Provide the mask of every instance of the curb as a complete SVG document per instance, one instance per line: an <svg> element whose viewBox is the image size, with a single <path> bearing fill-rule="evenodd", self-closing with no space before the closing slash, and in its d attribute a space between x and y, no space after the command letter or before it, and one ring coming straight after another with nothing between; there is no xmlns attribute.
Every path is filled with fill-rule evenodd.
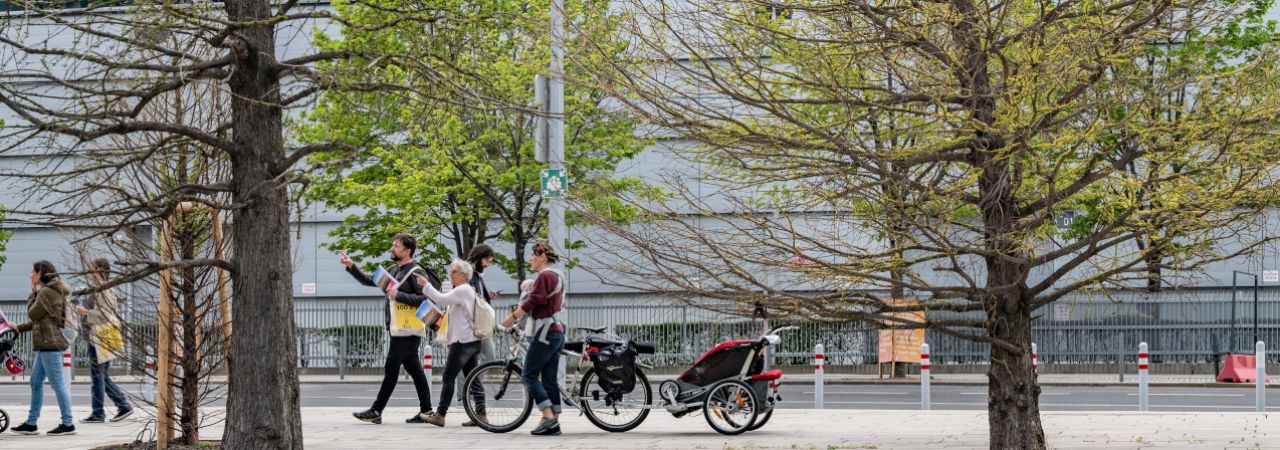
<svg viewBox="0 0 1280 450"><path fill-rule="evenodd" d="M1256 389L1256 384L1252 383L1184 382L1149 382L1151 387L1180 388ZM1051 381L1038 383L1042 386L1074 387L1138 387L1138 382L1128 382ZM825 380L824 385L864 385L868 386L889 385L900 385L919 386L919 380L889 381L837 379L833 380ZM346 384L369 385L378 385L382 380L300 380L299 385L341 385ZM930 384L934 386L987 386L986 382L968 381L948 381L934 377ZM0 386L27 386L30 382L23 380L0 380ZM786 385L813 385L813 379L799 381L789 381ZM655 376L650 378L652 383L660 383L675 376ZM75 386L87 386L92 383L87 379L70 382ZM138 380L117 380L124 384L137 384ZM433 384L442 382L441 377L437 376L432 379ZM1271 388L1280 388L1280 386L1267 385Z"/></svg>

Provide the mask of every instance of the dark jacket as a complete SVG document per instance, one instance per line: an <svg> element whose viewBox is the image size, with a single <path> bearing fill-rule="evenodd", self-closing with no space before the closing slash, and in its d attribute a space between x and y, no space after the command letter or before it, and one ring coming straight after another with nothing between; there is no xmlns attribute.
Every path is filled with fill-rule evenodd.
<svg viewBox="0 0 1280 450"><path fill-rule="evenodd" d="M487 302L491 302L491 295L482 277L482 274L478 271L474 271L468 283L476 290L476 292L482 300L483 299Z"/></svg>
<svg viewBox="0 0 1280 450"><path fill-rule="evenodd" d="M427 298L423 293L423 288L418 285L416 276L405 276L413 270L424 272L430 284L438 290L441 286L440 278L436 272L415 262L411 262L400 266L390 271L392 277L398 280L404 278L405 282L399 285L395 301L417 307ZM355 264L346 269L359 283L369 286L376 286L371 277L360 270ZM384 308L385 321L384 325L389 331L390 315L389 309ZM386 293L382 292L382 297L386 298Z"/></svg>
<svg viewBox="0 0 1280 450"><path fill-rule="evenodd" d="M16 326L18 332L33 331L33 349L37 351L64 351L70 347L61 332L65 319L67 296L70 292L69 288L60 278L56 277L46 283L40 284L35 292L31 293L28 298L28 321Z"/></svg>

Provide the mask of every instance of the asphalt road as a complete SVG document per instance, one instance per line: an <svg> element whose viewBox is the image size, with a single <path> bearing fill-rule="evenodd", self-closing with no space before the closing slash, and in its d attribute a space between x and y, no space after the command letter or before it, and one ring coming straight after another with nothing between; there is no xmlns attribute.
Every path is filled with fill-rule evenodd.
<svg viewBox="0 0 1280 450"><path fill-rule="evenodd" d="M1254 393L1252 389L1228 388L1181 388L1152 386L1149 402L1151 411L1168 412L1246 412L1254 410ZM1136 411L1138 400L1136 387L1121 387L1044 386L1040 400L1042 411ZM919 410L919 385L902 385L829 385L825 387L825 408L844 409L893 410ZM378 384L302 384L301 393L303 407L349 407L354 411L367 408L376 395ZM985 386L933 386L931 399L933 410L985 410L987 395ZM6 409L11 416L25 416L30 394L27 385L0 385L0 408ZM783 408L814 408L813 385L783 385ZM411 381L401 380L388 406L395 407L413 407L417 403ZM87 406L89 399L89 385L72 385L72 401L75 406ZM1280 389L1268 390L1268 411L1280 411ZM45 391L45 414L56 414L56 400L47 385ZM143 392L134 385L124 387L135 395ZM209 406L223 406L223 401L216 401ZM108 400L108 412L114 412ZM438 400L438 390L431 396Z"/></svg>

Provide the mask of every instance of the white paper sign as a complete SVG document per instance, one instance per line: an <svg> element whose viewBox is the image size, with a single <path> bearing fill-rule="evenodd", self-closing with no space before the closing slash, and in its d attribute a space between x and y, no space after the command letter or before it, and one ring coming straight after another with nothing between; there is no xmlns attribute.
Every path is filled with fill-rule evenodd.
<svg viewBox="0 0 1280 450"><path fill-rule="evenodd" d="M302 283L302 294L315 294L317 290L316 283Z"/></svg>
<svg viewBox="0 0 1280 450"><path fill-rule="evenodd" d="M1263 282L1280 282L1280 270L1263 270Z"/></svg>

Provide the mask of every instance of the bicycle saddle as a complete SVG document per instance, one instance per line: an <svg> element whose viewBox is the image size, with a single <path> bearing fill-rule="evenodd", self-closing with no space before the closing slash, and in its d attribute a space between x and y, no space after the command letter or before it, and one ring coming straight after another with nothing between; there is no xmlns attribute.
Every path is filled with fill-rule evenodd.
<svg viewBox="0 0 1280 450"><path fill-rule="evenodd" d="M606 326L599 327L575 327L575 329L580 330L586 331L590 333L597 334L603 333L609 328Z"/></svg>

